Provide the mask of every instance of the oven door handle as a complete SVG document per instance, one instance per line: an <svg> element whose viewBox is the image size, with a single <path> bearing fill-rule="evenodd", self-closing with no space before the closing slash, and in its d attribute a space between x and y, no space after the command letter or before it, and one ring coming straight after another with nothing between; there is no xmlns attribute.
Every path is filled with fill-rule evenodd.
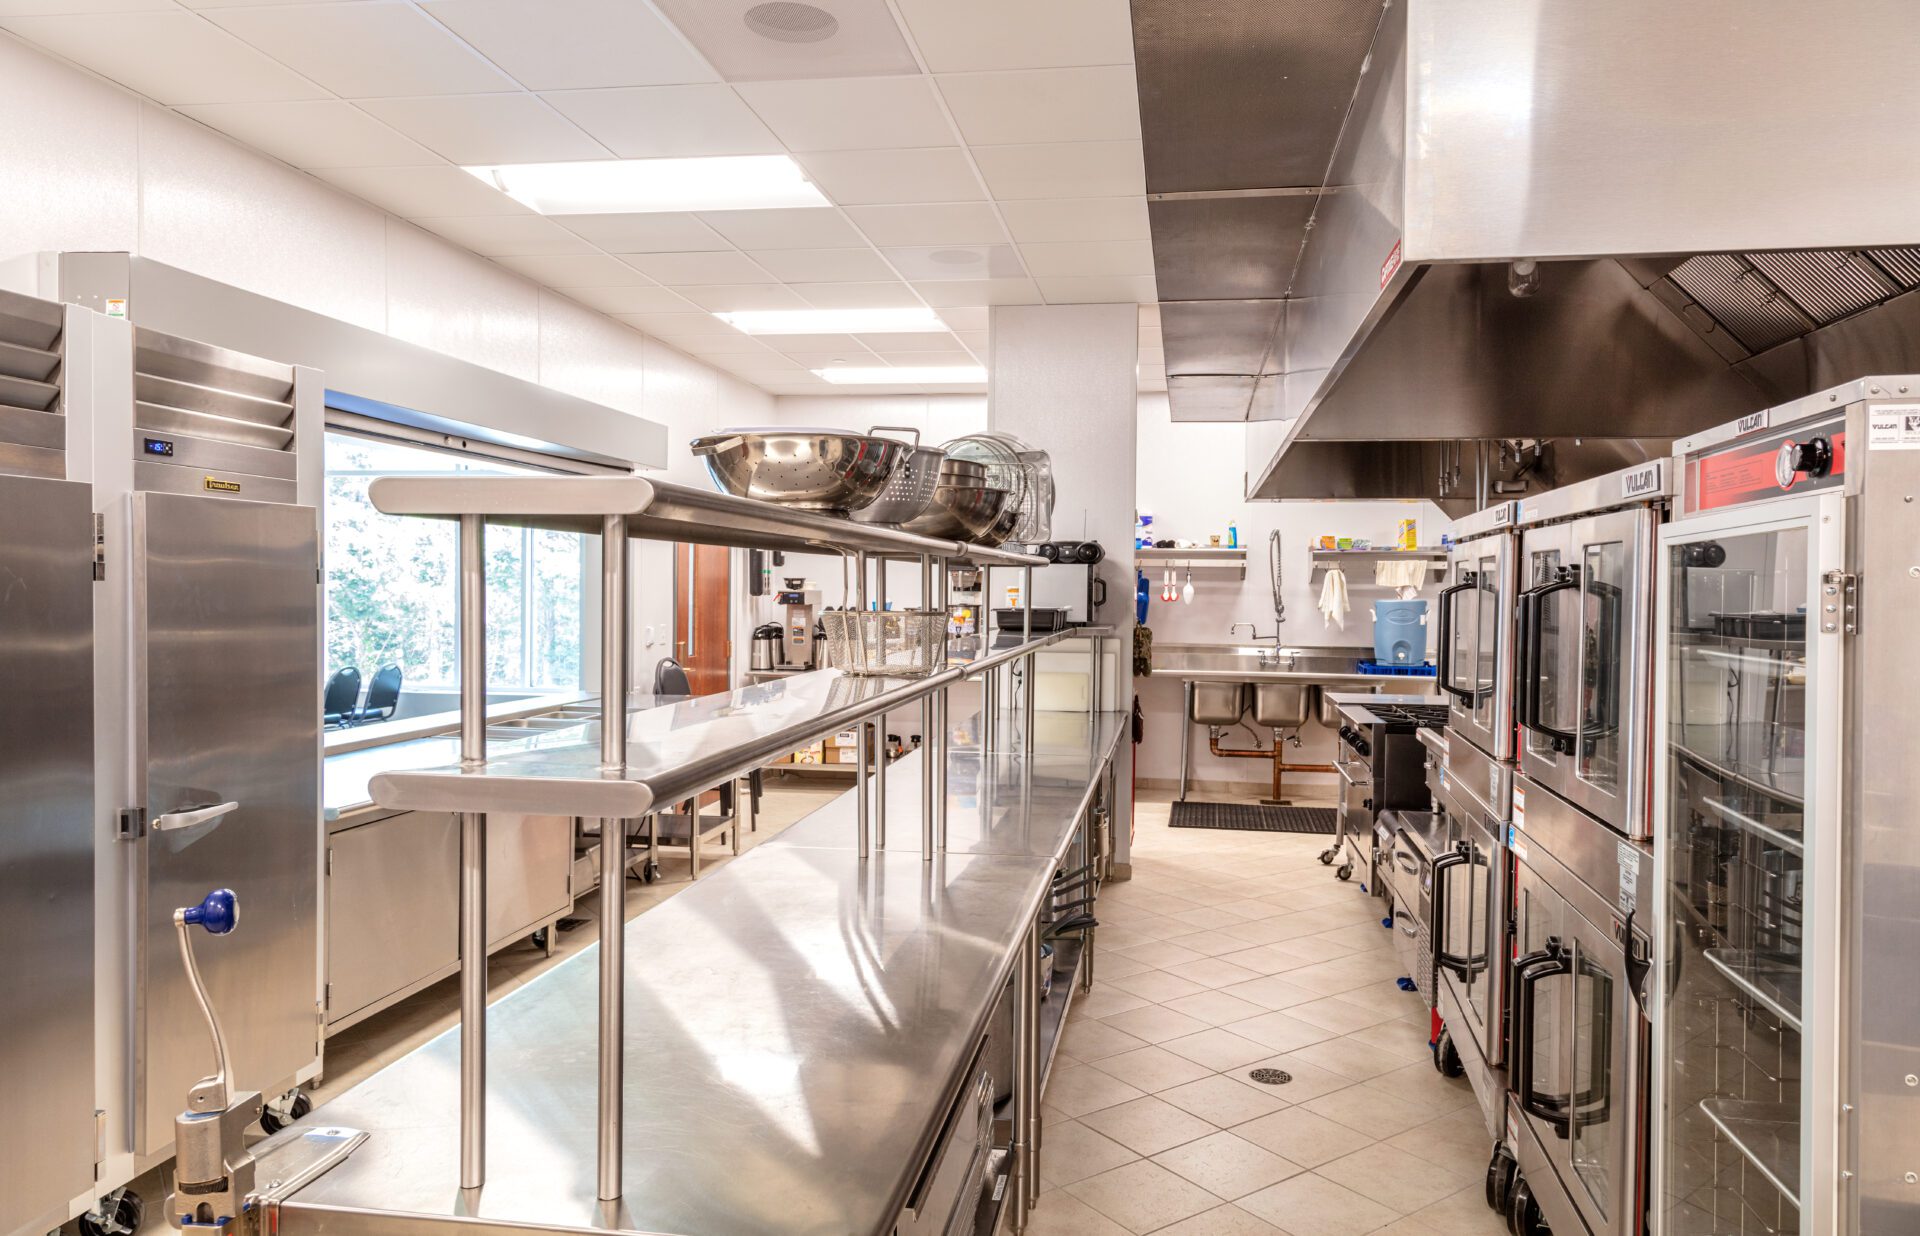
<svg viewBox="0 0 1920 1236"><path fill-rule="evenodd" d="M1552 595L1579 588L1580 572L1578 567L1565 567L1553 581L1529 590L1530 601L1525 609L1523 683L1518 696L1523 702L1524 727L1550 740L1556 751L1568 754L1574 753L1577 735L1548 726L1540 716L1541 668L1544 618L1548 600ZM1580 685L1575 681L1573 688L1577 693Z"/></svg>
<svg viewBox="0 0 1920 1236"><path fill-rule="evenodd" d="M1547 950L1524 955L1513 962L1508 1052L1512 1090L1524 1112L1550 1123L1558 1137L1564 1139L1570 1136L1571 1123L1566 1099L1539 1094L1534 1087L1534 1048L1536 1029L1538 984L1546 979L1570 973L1565 951L1557 938L1549 938Z"/></svg>
<svg viewBox="0 0 1920 1236"><path fill-rule="evenodd" d="M1436 601L1438 612L1436 683L1446 693L1458 699L1469 707L1473 705L1478 693L1457 688L1452 685L1452 610L1456 595L1477 586L1477 575L1473 572L1463 572L1459 583L1441 590Z"/></svg>
<svg viewBox="0 0 1920 1236"><path fill-rule="evenodd" d="M1453 868L1469 861L1470 853L1463 848L1436 858L1432 865L1432 900L1430 932L1433 940L1436 963L1463 980L1470 980L1472 976L1472 950L1463 955L1450 952L1448 931L1449 913L1448 898L1449 872Z"/></svg>
<svg viewBox="0 0 1920 1236"><path fill-rule="evenodd" d="M1362 784L1367 779L1357 776L1351 775L1346 771L1350 765L1344 762L1334 764L1335 770L1349 786L1356 786Z"/></svg>

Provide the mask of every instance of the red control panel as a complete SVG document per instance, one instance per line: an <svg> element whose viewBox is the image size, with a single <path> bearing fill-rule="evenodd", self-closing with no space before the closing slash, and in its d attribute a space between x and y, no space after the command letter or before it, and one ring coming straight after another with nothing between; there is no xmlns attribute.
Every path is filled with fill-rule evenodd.
<svg viewBox="0 0 1920 1236"><path fill-rule="evenodd" d="M1716 510L1779 497L1789 493L1814 492L1838 487L1843 483L1846 458L1845 422L1843 415L1734 443L1687 458L1684 507L1687 513Z"/></svg>

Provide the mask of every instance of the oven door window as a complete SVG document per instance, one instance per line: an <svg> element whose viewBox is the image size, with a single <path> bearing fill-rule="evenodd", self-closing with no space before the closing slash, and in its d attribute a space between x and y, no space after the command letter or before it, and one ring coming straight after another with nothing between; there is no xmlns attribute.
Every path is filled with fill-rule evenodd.
<svg viewBox="0 0 1920 1236"><path fill-rule="evenodd" d="M1576 775L1593 788L1613 797L1621 793L1625 662L1628 651L1624 643L1627 547L1619 542L1585 545L1581 558L1580 617L1579 739Z"/></svg>
<svg viewBox="0 0 1920 1236"><path fill-rule="evenodd" d="M1479 687L1476 681L1480 606L1476 603L1477 592L1471 585L1459 591L1446 593L1443 603L1450 607L1446 656L1446 686L1461 694L1455 696L1455 707L1464 699L1477 700ZM1461 575L1471 575L1471 563L1463 563ZM1467 582L1463 577L1456 582Z"/></svg>
<svg viewBox="0 0 1920 1236"><path fill-rule="evenodd" d="M1606 962L1607 954L1595 951L1586 938L1575 942L1572 991L1572 1036L1573 1088L1569 1116L1571 1163L1590 1204L1603 1220L1609 1215L1619 1181L1617 1134L1621 1116L1615 1101L1622 1087L1616 1063L1616 1001L1619 988Z"/></svg>
<svg viewBox="0 0 1920 1236"><path fill-rule="evenodd" d="M1532 629L1525 637L1526 647L1538 640L1538 657L1528 656L1529 664L1520 667L1524 690L1529 692L1525 734L1527 753L1553 766L1561 754L1554 732L1571 733L1574 727L1572 687L1578 647L1572 638L1571 623L1564 617L1572 611L1564 602L1570 593L1565 590L1541 595ZM1528 557L1528 590L1542 589L1554 582L1564 562L1558 548L1534 553Z"/></svg>
<svg viewBox="0 0 1920 1236"><path fill-rule="evenodd" d="M1472 716L1476 727L1489 732L1494 728L1495 688L1500 639L1499 604L1499 557L1487 556L1480 559L1476 568L1476 585L1473 596L1475 650L1472 662L1474 679Z"/></svg>

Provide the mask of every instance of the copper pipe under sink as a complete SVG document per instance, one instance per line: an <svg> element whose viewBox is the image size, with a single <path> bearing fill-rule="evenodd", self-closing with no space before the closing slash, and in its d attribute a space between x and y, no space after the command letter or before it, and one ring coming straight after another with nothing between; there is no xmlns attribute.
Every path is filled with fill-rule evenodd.
<svg viewBox="0 0 1920 1236"><path fill-rule="evenodd" d="M1223 748L1220 744L1221 727L1209 726L1209 750L1214 756L1224 758L1269 758L1272 763L1271 801L1276 804L1284 802L1282 790L1284 773L1289 772L1318 772L1331 773L1336 771L1331 763L1289 763L1282 759L1284 741L1279 730L1274 731L1274 742L1271 750L1256 747L1251 749Z"/></svg>

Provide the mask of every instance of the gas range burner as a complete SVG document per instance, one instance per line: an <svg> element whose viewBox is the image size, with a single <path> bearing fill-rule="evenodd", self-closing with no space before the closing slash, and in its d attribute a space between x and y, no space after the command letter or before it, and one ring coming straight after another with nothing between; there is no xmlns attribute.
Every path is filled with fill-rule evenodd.
<svg viewBox="0 0 1920 1236"><path fill-rule="evenodd" d="M1449 709L1444 705L1418 705L1383 704L1369 706L1368 710L1381 721L1390 724L1397 723L1411 725L1418 728L1443 728L1447 723Z"/></svg>

